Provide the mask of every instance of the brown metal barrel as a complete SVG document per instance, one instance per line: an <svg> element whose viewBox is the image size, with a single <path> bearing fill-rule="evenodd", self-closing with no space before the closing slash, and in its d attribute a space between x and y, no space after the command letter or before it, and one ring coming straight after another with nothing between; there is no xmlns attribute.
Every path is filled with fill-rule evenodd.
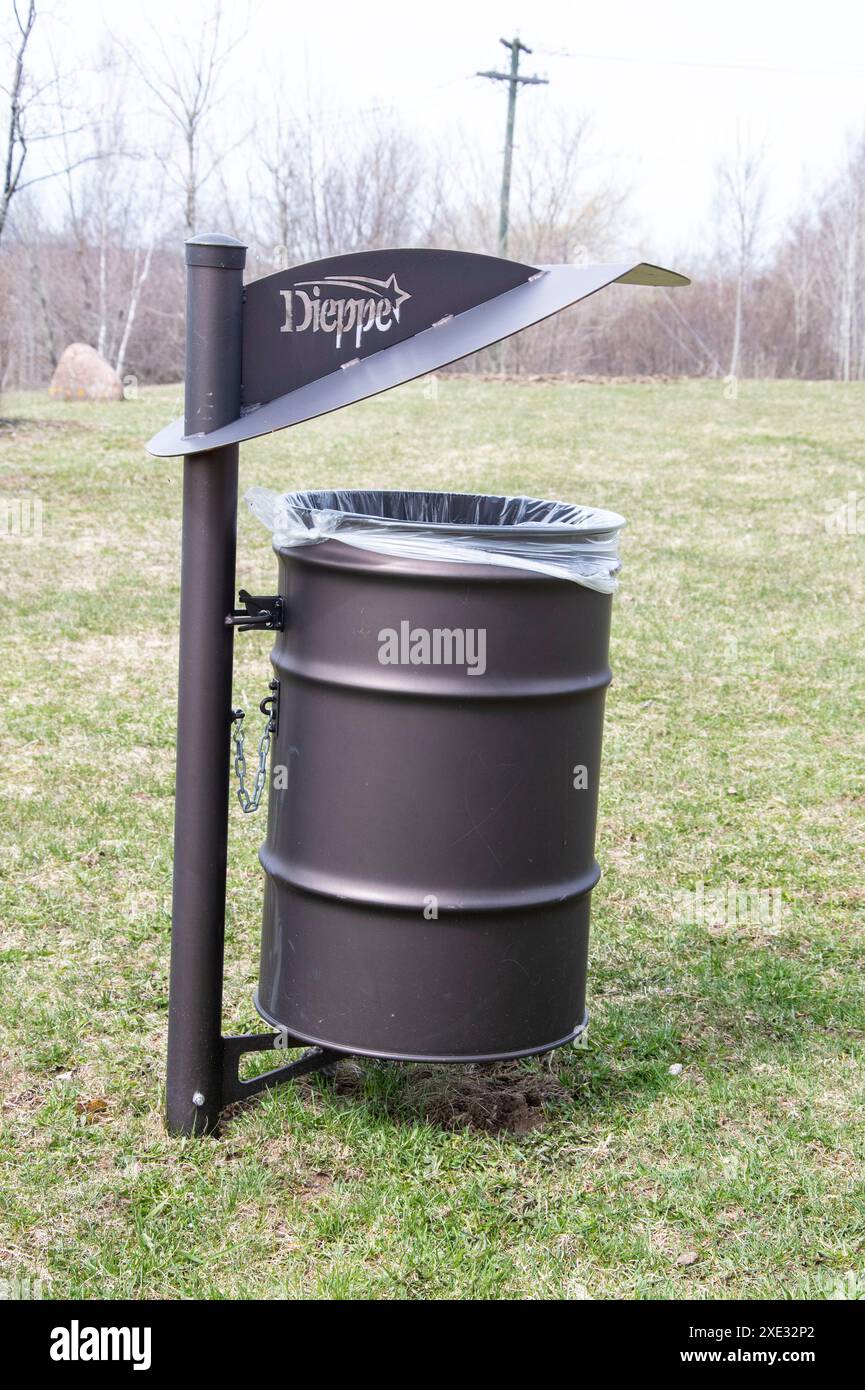
<svg viewBox="0 0 865 1390"><path fill-rule="evenodd" d="M586 1024L585 988L591 891L600 876L594 850L611 602L610 595L537 572L493 565L401 558L329 541L277 550L286 621L271 655L280 687L266 838L260 857L267 878L257 1008L267 1021L300 1039L348 1053L415 1060L480 1061L544 1052L575 1037ZM465 639L464 656L444 638L425 663L422 635L455 632L485 634L482 671L479 636Z"/></svg>

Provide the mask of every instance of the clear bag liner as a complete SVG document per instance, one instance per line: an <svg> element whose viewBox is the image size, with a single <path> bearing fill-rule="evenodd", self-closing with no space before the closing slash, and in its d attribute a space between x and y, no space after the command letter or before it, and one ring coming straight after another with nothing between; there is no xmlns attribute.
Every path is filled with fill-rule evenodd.
<svg viewBox="0 0 865 1390"><path fill-rule="evenodd" d="M618 536L625 519L612 512L572 504L521 497L397 490L329 490L281 493L254 486L244 496L253 514L270 530L276 550L333 540L384 555L411 559L502 566L539 572L608 594L615 590L619 569Z"/></svg>

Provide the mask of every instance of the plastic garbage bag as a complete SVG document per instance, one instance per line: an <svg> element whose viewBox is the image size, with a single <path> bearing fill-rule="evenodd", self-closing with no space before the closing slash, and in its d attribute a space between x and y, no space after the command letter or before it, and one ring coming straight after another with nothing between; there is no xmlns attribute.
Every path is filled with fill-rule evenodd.
<svg viewBox="0 0 865 1390"><path fill-rule="evenodd" d="M625 519L612 512L567 503L527 498L455 493L391 490L329 490L280 493L254 486L244 496L255 516L270 530L276 550L334 540L385 555L414 559L503 566L549 574L607 594L615 591L619 569L618 536Z"/></svg>

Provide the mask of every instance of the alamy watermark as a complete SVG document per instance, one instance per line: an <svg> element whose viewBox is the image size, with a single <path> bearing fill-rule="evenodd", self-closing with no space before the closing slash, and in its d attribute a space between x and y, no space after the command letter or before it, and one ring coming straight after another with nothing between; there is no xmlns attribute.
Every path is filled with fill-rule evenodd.
<svg viewBox="0 0 865 1390"><path fill-rule="evenodd" d="M48 1296L46 1283L41 1279L33 1279L29 1276L8 1279L0 1277L0 1301L41 1301Z"/></svg>
<svg viewBox="0 0 865 1390"><path fill-rule="evenodd" d="M402 384L398 390L385 391L370 399L378 407L393 407L404 408L407 399L418 399L437 405L442 387L438 373L430 373Z"/></svg>
<svg viewBox="0 0 865 1390"><path fill-rule="evenodd" d="M10 498L0 497L0 539L42 538L43 534L43 523L44 511L42 499L38 497L25 496Z"/></svg>
<svg viewBox="0 0 865 1390"><path fill-rule="evenodd" d="M824 524L827 534L834 536L865 536L865 495L850 490L845 499L832 499L826 502L826 513Z"/></svg>
<svg viewBox="0 0 865 1390"><path fill-rule="evenodd" d="M152 1331L150 1327L109 1326L83 1326L74 1318L68 1326L58 1326L52 1329L51 1336L50 1357L52 1361L79 1362L127 1362L132 1364L133 1370L148 1370L151 1365L151 1351Z"/></svg>
<svg viewBox="0 0 865 1390"><path fill-rule="evenodd" d="M382 628L378 634L378 661L383 665L427 665L464 666L468 675L483 675L486 670L486 628L414 628L408 620L402 620L398 628Z"/></svg>
<svg viewBox="0 0 865 1390"><path fill-rule="evenodd" d="M769 927L780 925L783 912L783 900L781 887L746 889L736 883L709 887L700 879L692 889L677 890L673 895L676 921L688 925L704 925L727 926L744 925Z"/></svg>
<svg viewBox="0 0 865 1390"><path fill-rule="evenodd" d="M835 1277L828 1282L826 1289L826 1298L830 1301L865 1301L865 1275L852 1271L847 1271L846 1273Z"/></svg>

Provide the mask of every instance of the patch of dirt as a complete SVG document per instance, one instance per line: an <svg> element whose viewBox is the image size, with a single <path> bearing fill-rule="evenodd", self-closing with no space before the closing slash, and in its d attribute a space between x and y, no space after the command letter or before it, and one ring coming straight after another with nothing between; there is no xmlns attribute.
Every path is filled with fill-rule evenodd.
<svg viewBox="0 0 865 1390"><path fill-rule="evenodd" d="M0 433L21 434L26 436L43 435L74 432L81 429L81 424L78 420L62 419L52 419L33 417L0 417Z"/></svg>
<svg viewBox="0 0 865 1390"><path fill-rule="evenodd" d="M478 383L495 382L506 382L517 385L554 384L574 385L579 384L602 385L659 384L676 384L688 381L689 377L664 374L648 375L617 375L563 372L557 373L528 373L463 372L446 370L441 373L443 379L462 380Z"/></svg>
<svg viewBox="0 0 865 1390"><path fill-rule="evenodd" d="M400 1110L404 1107L421 1114L428 1123L449 1130L471 1130L492 1133L523 1134L542 1127L548 1118L546 1108L550 1103L571 1099L571 1093L554 1074L540 1068L529 1070L517 1063L439 1066L393 1063L401 1069ZM362 1084L363 1069L356 1062L340 1065L333 1082L340 1093L351 1093Z"/></svg>
<svg viewBox="0 0 865 1390"><path fill-rule="evenodd" d="M302 1200L309 1200L329 1191L333 1186L333 1175L327 1172L320 1170L308 1173L304 1176L296 1195Z"/></svg>

